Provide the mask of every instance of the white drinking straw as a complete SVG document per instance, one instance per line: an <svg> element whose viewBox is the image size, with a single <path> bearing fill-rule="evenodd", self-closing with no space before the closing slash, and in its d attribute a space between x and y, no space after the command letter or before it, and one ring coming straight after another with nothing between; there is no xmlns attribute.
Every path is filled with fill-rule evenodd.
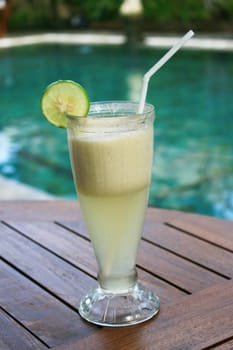
<svg viewBox="0 0 233 350"><path fill-rule="evenodd" d="M169 51L153 66L146 72L143 78L143 83L141 93L138 110L138 114L144 113L143 112L147 94L148 84L151 77L153 75L181 48L194 34L193 30L189 30Z"/></svg>

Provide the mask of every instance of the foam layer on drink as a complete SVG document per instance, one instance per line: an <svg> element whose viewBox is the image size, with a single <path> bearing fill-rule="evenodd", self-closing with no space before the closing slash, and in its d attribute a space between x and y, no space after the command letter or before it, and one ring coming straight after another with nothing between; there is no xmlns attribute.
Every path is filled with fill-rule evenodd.
<svg viewBox="0 0 233 350"><path fill-rule="evenodd" d="M150 183L153 145L153 128L145 124L145 127L139 130L113 133L93 133L77 132L71 136L69 141L73 171L77 188L79 192L87 195L98 196L109 196L122 194L145 188Z"/></svg>

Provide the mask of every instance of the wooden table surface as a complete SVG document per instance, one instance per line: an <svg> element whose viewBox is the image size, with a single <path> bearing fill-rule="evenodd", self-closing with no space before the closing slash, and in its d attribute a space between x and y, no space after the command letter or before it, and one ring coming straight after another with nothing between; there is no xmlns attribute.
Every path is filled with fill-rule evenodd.
<svg viewBox="0 0 233 350"><path fill-rule="evenodd" d="M126 349L151 349L166 350L213 349L226 350L233 349L233 222L197 215L173 211L154 209L148 210L145 226L144 237L141 241L137 262L139 278L160 296L161 308L159 315L151 320L139 325L122 328L105 328L92 325L82 320L79 316L77 306L82 295L95 285L97 268L92 248L82 221L78 203L71 201L16 202L0 202L1 229L0 234L0 350L54 349L58 350L85 349Z"/></svg>

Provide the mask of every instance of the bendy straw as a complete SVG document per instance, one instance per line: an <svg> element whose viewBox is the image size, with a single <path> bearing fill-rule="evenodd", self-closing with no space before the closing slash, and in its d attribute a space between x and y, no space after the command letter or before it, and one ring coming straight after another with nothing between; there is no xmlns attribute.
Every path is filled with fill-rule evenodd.
<svg viewBox="0 0 233 350"><path fill-rule="evenodd" d="M194 34L193 30L189 30L169 51L156 63L146 72L143 78L143 81L141 93L138 110L138 114L144 113L143 112L146 99L147 91L150 78L171 58Z"/></svg>

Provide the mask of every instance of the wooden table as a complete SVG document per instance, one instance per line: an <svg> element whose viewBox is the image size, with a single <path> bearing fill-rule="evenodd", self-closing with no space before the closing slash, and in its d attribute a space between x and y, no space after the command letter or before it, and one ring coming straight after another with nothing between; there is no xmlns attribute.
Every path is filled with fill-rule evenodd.
<svg viewBox="0 0 233 350"><path fill-rule="evenodd" d="M47 202L0 202L0 216L1 220L0 241L1 266L0 271L0 350L12 349L18 350L54 348L58 350L85 349L126 349L151 349L166 350L213 349L226 350L233 349L233 222L198 215L186 214L181 212L155 209L149 209L137 261L140 279L161 297L161 310L158 316L140 325L122 328L102 328L87 323L80 318L77 307L81 296L96 284L96 265L94 255L82 221L78 203L69 201L49 201Z"/></svg>

